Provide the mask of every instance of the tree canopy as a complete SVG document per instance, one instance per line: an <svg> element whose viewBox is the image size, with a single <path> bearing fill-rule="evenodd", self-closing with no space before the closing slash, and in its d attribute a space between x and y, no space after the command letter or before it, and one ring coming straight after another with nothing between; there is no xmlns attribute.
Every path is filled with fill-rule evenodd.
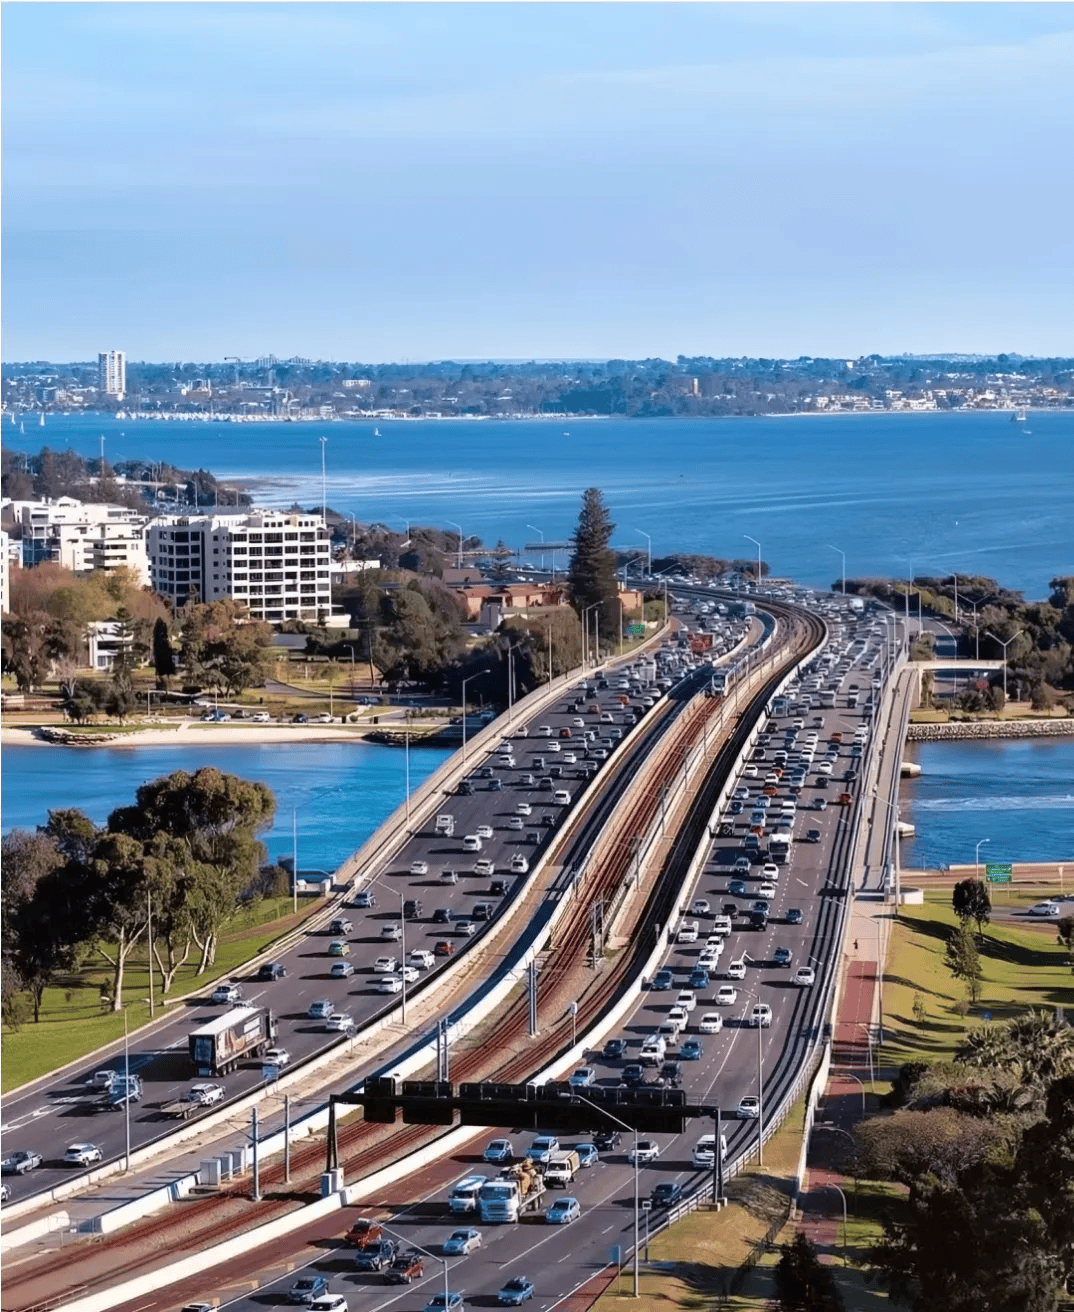
<svg viewBox="0 0 1074 1312"><path fill-rule="evenodd" d="M618 635L620 619L620 606L615 569L615 554L609 545L614 528L599 488L588 488L584 493L579 519L572 539L573 549L568 571L568 592L571 603L581 619L591 627L593 620L585 621L585 612L591 607L597 607L600 633L609 638Z"/></svg>

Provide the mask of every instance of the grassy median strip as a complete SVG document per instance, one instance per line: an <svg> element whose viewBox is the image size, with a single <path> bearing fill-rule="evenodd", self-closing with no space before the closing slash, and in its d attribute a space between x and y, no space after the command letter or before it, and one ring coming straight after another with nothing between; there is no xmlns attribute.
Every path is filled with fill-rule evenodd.
<svg viewBox="0 0 1074 1312"><path fill-rule="evenodd" d="M67 977L62 985L45 990L39 1023L33 1022L32 1013L16 1027L4 1025L2 1035L2 1089L5 1093L123 1037L123 1014L106 1009L101 997L111 991L112 969L99 953L93 953L78 973ZM198 977L199 958L196 950L177 974L165 1003L234 973L321 907L320 899L308 899L295 916L290 897L265 898L237 916L219 942L215 963ZM128 960L122 991L131 1032L149 1020L149 977L145 950ZM162 1012L158 970L154 968L157 1017Z"/></svg>

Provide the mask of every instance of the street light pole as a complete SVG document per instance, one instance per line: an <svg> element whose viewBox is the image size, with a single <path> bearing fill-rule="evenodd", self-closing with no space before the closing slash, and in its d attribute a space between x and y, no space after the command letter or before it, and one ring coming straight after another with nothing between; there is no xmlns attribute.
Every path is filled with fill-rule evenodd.
<svg viewBox="0 0 1074 1312"><path fill-rule="evenodd" d="M640 1272L639 1268L640 1246L640 1205L638 1143L638 1131L615 1116L605 1108L591 1102L573 1090L570 1095L571 1100L579 1102L606 1117L615 1124L633 1135L634 1141L633 1163L634 1171L634 1240L633 1263L633 1298L640 1298Z"/></svg>
<svg viewBox="0 0 1074 1312"><path fill-rule="evenodd" d="M841 591L844 598L846 594L846 554L842 549L828 544L830 549L837 552L842 557L842 587Z"/></svg>
<svg viewBox="0 0 1074 1312"><path fill-rule="evenodd" d="M585 650L588 643L588 618L589 612L594 610L601 606L603 602L598 601L585 608L583 612L583 667L585 664ZM597 665L597 657L596 624L594 626L594 637L595 639L592 650L592 664Z"/></svg>
<svg viewBox="0 0 1074 1312"><path fill-rule="evenodd" d="M1024 630L1020 629L1010 638L1005 641L1000 639L990 631L986 631L987 635L1002 646L1004 655L1003 678L1003 684L1004 700L1006 703L1007 691L1007 647L1017 638L1023 634Z"/></svg>
<svg viewBox="0 0 1074 1312"><path fill-rule="evenodd" d="M843 1215L842 1248L843 1246L843 1264L845 1268L847 1264L846 1238L847 1234L847 1203L845 1194L839 1186L831 1183L826 1183L821 1187L835 1190L839 1195L842 1201Z"/></svg>
<svg viewBox="0 0 1074 1312"><path fill-rule="evenodd" d="M759 588L761 579L762 559L761 555L762 549L760 541L744 533L743 537L752 542L756 545L758 550L757 563L757 585Z"/></svg>
<svg viewBox="0 0 1074 1312"><path fill-rule="evenodd" d="M453 521L446 521L452 526L457 528L459 532L459 538L457 556L457 566L460 570L462 566L463 532L462 526Z"/></svg>
<svg viewBox="0 0 1074 1312"><path fill-rule="evenodd" d="M406 951L406 919L404 913L404 893L403 889L398 890L382 882L379 876L371 876L369 882L376 883L383 889L390 892L394 895L398 893L400 904L400 926L401 930L400 947L401 956L400 977L402 982L401 997L401 1022L405 1027L407 1023L407 985L406 970L407 966Z"/></svg>
<svg viewBox="0 0 1074 1312"><path fill-rule="evenodd" d="M645 536L647 540L647 572L651 577L652 569L651 535L642 530L635 529L641 536Z"/></svg>
<svg viewBox="0 0 1074 1312"><path fill-rule="evenodd" d="M981 840L976 844L975 855L975 879L980 883L980 870L979 851L981 846L991 841L989 837Z"/></svg>
<svg viewBox="0 0 1074 1312"><path fill-rule="evenodd" d="M127 1010L125 1003L123 1007L124 1029L124 1099L125 1121L125 1150L124 1173L128 1173L130 1169L131 1137L130 1115L131 1093L129 1063L129 1038Z"/></svg>
<svg viewBox="0 0 1074 1312"><path fill-rule="evenodd" d="M322 482L322 523L326 528L326 475L325 452L327 437L322 436L319 439L321 446Z"/></svg>
<svg viewBox="0 0 1074 1312"><path fill-rule="evenodd" d="M466 685L473 680L481 677L488 672L483 670L462 679L462 742L463 758L465 762L467 751L467 744Z"/></svg>

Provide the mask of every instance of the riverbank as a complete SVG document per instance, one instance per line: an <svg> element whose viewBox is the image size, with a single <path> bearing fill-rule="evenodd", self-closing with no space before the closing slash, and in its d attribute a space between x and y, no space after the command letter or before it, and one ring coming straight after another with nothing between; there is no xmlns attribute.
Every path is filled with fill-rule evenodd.
<svg viewBox="0 0 1074 1312"><path fill-rule="evenodd" d="M949 721L941 723L912 723L908 725L906 737L907 742L973 740L1045 737L1074 736L1074 716L1050 719Z"/></svg>
<svg viewBox="0 0 1074 1312"><path fill-rule="evenodd" d="M23 727L3 726L0 730L0 745L5 747L24 746L48 747L63 746L123 748L145 746L239 745L244 746L304 742L366 741L377 732L374 725L337 726L317 725L251 725L236 723L226 725L204 724L199 721L181 721L177 724L159 725L151 728L109 731L81 731L74 727L30 726Z"/></svg>

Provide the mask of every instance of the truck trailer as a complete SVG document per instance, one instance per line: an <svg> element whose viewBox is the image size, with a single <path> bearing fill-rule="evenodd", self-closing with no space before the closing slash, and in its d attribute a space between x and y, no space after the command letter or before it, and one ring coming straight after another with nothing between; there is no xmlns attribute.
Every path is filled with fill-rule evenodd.
<svg viewBox="0 0 1074 1312"><path fill-rule="evenodd" d="M232 1072L243 1058L262 1055L275 1042L277 1025L275 1016L267 1009L249 1006L234 1007L189 1034L189 1052L196 1074L201 1077L218 1077Z"/></svg>
<svg viewBox="0 0 1074 1312"><path fill-rule="evenodd" d="M545 1185L539 1173L532 1162L524 1162L504 1168L498 1177L489 1181L480 1189L478 1203L481 1220L485 1223L517 1223L525 1213L538 1210L545 1190Z"/></svg>

